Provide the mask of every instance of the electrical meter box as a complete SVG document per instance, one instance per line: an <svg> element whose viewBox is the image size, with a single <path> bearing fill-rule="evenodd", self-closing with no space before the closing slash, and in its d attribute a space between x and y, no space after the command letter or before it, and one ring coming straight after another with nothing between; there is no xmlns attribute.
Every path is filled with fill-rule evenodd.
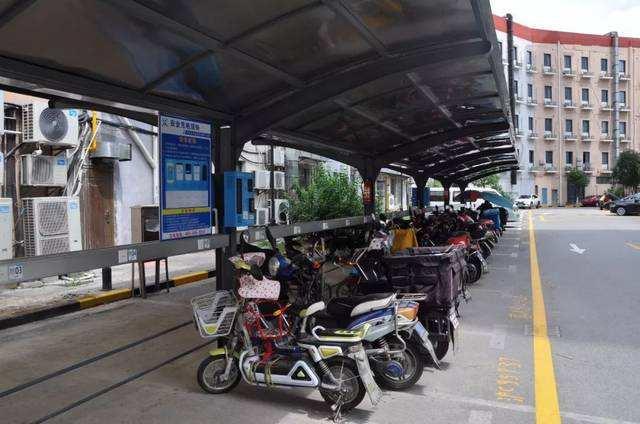
<svg viewBox="0 0 640 424"><path fill-rule="evenodd" d="M0 260L9 259L13 258L13 244L14 240L13 235L13 199L9 198L0 198Z"/></svg>
<svg viewBox="0 0 640 424"><path fill-rule="evenodd" d="M254 174L250 172L224 172L224 227L242 227L254 225L255 219L254 190Z"/></svg>

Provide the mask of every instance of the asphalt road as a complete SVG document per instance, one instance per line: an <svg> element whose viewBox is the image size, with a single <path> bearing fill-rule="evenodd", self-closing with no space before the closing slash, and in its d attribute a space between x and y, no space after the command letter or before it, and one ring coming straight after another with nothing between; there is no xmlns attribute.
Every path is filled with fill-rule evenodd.
<svg viewBox="0 0 640 424"><path fill-rule="evenodd" d="M617 217L601 211L582 209L545 209L531 212L540 276L538 290L545 296L542 311L533 307L537 285L532 283L528 210L523 213L523 223L507 230L489 261L491 272L471 288L472 300L463 306L456 350L445 357L442 370L427 369L418 384L408 392L386 392L381 403L374 407L365 399L359 408L345 417L345 422L362 423L508 424L536 422L536 413L553 410L553 394L557 394L559 419L538 419L537 423L550 424L555 422L609 424L640 423L640 318L634 313L640 309L640 217ZM190 318L189 298L212 288L211 280L151 296L148 300L134 299L0 332L0 422L161 423L291 423L328 422L332 414L316 392L305 390L267 390L240 384L232 393L216 396L204 394L195 381L195 370L207 350L192 325L185 324ZM7 390L106 352L111 354L7 395ZM540 325L540 312L546 319L546 328ZM546 340L550 349L547 356L544 349ZM146 337L146 341L125 347Z"/></svg>

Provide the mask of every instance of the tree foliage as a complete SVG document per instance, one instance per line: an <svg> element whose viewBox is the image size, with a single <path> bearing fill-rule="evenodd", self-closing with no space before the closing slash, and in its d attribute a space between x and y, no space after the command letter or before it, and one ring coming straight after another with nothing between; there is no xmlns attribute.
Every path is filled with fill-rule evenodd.
<svg viewBox="0 0 640 424"><path fill-rule="evenodd" d="M579 169L573 167L567 174L567 182L579 188L586 187L588 184L588 177L586 173Z"/></svg>
<svg viewBox="0 0 640 424"><path fill-rule="evenodd" d="M505 191L500 184L500 178L499 174L494 174L487 176L474 180L473 184L480 187L486 187L494 189L504 197L508 198L508 199L512 197L511 194Z"/></svg>
<svg viewBox="0 0 640 424"><path fill-rule="evenodd" d="M363 211L362 199L358 189L358 182L349 180L346 174L329 172L323 167L319 166L313 172L309 183L306 187L296 183L289 198L289 211L290 217L293 222L311 221L361 215Z"/></svg>
<svg viewBox="0 0 640 424"><path fill-rule="evenodd" d="M636 191L640 183L640 153L633 151L626 151L621 153L613 170L613 178L625 187L632 188Z"/></svg>

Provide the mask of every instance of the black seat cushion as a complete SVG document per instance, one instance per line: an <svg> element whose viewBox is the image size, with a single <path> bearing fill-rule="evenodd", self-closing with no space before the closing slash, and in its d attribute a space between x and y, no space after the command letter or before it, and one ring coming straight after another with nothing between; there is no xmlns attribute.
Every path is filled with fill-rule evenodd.
<svg viewBox="0 0 640 424"><path fill-rule="evenodd" d="M365 302L383 299L392 295L392 293L373 293L371 294L358 296L342 297L335 298L329 301L326 309L329 314L335 317L342 318L349 317L352 311L357 305Z"/></svg>

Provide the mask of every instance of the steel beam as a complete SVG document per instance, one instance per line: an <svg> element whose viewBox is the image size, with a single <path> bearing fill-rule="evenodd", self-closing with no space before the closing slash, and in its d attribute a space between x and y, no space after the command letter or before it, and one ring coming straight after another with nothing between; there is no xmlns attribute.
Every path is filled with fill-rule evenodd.
<svg viewBox="0 0 640 424"><path fill-rule="evenodd" d="M493 168L497 168L503 165L516 165L516 168L518 163L516 159L509 159L509 160L490 162L460 171L445 175L442 175L442 178L453 180L469 180L469 178L464 178L476 173L480 173L486 170Z"/></svg>
<svg viewBox="0 0 640 424"><path fill-rule="evenodd" d="M515 152L515 147L508 145L496 152L497 148L491 149L486 149L473 153L460 155L447 159L445 162L436 164L430 167L424 167L425 172L435 175L439 174L441 172L461 164L463 164L467 161L471 161L484 158L491 158L497 155L503 155L507 153Z"/></svg>
<svg viewBox="0 0 640 424"><path fill-rule="evenodd" d="M386 76L407 72L431 64L440 63L444 61L485 55L490 51L491 45L485 41L474 39L452 44L441 44L408 52L397 53L392 56L367 61L349 68L337 71L301 89L293 90L282 96L275 102L270 102L261 109L255 110L241 119L238 123L238 143L243 143L269 129L281 125L285 120L298 115L323 102L330 101L353 89Z"/></svg>
<svg viewBox="0 0 640 424"><path fill-rule="evenodd" d="M481 178L499 173L518 169L518 167L516 166L507 166L505 167L501 167L495 168L485 172L478 174L474 174L473 176L465 178L466 179L460 180L469 183Z"/></svg>

